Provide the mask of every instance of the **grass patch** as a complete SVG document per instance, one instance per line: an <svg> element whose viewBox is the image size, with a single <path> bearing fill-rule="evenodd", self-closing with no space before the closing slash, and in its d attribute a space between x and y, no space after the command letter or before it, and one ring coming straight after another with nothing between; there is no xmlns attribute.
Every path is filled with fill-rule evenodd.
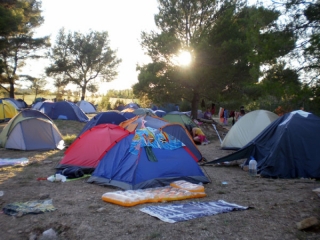
<svg viewBox="0 0 320 240"><path fill-rule="evenodd" d="M76 138L77 136L74 134L70 135L68 134L65 136L63 136L63 140L64 140L66 146L67 146L71 145Z"/></svg>

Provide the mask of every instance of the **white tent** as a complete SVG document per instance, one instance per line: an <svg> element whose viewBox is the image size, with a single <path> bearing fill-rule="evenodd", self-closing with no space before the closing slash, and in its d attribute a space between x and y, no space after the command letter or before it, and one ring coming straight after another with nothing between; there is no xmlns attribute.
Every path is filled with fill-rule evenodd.
<svg viewBox="0 0 320 240"><path fill-rule="evenodd" d="M235 123L225 137L221 144L221 149L239 149L243 147L252 140L267 127L267 126L278 118L276 114L266 110L256 110L246 114Z"/></svg>
<svg viewBox="0 0 320 240"><path fill-rule="evenodd" d="M84 100L77 102L77 104L76 104L83 112L87 114L92 113L96 113L96 109L92 103L91 105L91 103Z"/></svg>

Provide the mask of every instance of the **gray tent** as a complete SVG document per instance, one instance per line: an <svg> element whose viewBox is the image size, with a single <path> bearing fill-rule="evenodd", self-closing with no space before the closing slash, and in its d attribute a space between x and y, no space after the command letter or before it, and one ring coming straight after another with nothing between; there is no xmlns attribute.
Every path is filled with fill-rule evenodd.
<svg viewBox="0 0 320 240"><path fill-rule="evenodd" d="M0 135L0 146L6 148L10 149L29 150L41 150L60 149L64 149L64 142L61 135L59 131L53 122L49 117L42 113L37 110L28 109L22 111L13 118L11 120L4 128Z"/></svg>
<svg viewBox="0 0 320 240"><path fill-rule="evenodd" d="M247 159L245 164L247 165L251 156L257 160L258 166L258 173L262 176L266 177L289 178L320 178L320 149L319 145L320 139L320 118L310 113L299 110L288 113L274 121L255 138L242 148L236 152L222 158L205 163L210 164L219 163L241 159Z"/></svg>

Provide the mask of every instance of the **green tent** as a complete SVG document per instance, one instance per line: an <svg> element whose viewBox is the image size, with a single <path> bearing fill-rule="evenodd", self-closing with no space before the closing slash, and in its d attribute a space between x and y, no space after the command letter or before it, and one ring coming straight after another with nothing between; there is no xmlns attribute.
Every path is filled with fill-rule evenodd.
<svg viewBox="0 0 320 240"><path fill-rule="evenodd" d="M172 112L167 113L164 117L161 117L171 123L178 123L187 128L188 131L191 131L193 127L197 127L197 126L194 122L189 116L184 113L176 111Z"/></svg>

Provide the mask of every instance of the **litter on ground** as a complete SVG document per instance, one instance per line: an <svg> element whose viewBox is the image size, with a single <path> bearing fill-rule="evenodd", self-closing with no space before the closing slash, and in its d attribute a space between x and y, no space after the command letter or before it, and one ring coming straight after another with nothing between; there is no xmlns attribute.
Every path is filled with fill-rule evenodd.
<svg viewBox="0 0 320 240"><path fill-rule="evenodd" d="M0 167L7 166L22 165L22 166L27 164L29 162L28 158L20 158L16 159L4 158L0 158Z"/></svg>

